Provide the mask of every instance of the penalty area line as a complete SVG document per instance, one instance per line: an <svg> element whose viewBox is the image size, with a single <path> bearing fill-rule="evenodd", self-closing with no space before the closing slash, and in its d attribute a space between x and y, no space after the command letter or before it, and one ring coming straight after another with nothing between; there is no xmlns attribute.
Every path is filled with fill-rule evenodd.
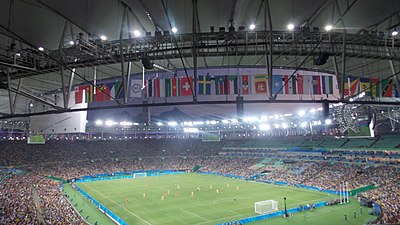
<svg viewBox="0 0 400 225"><path fill-rule="evenodd" d="M83 182L82 184L87 187L99 194L106 198L107 199L112 202L116 205L123 209L144 222L149 225L153 225L141 217L134 213L128 209L122 206L107 196L100 192L99 192L93 188L87 185Z"/></svg>
<svg viewBox="0 0 400 225"><path fill-rule="evenodd" d="M182 208L179 209L181 210L192 215L202 219L206 221L206 222L210 222L210 220L199 215L195 213L189 211Z"/></svg>

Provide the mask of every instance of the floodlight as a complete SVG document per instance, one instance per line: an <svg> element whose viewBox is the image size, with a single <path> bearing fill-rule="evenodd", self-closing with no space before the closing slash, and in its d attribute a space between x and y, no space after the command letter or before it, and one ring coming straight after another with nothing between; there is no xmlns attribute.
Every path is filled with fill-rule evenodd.
<svg viewBox="0 0 400 225"><path fill-rule="evenodd" d="M273 125L276 127L274 128L279 128L281 126L278 124Z"/></svg>
<svg viewBox="0 0 400 225"><path fill-rule="evenodd" d="M315 108L309 110L310 113L315 113L317 111L314 109Z"/></svg>
<svg viewBox="0 0 400 225"><path fill-rule="evenodd" d="M107 120L105 123L106 126L112 126L114 123L115 122L111 120Z"/></svg>
<svg viewBox="0 0 400 225"><path fill-rule="evenodd" d="M74 45L75 43L75 42L71 40L69 43L70 45Z"/></svg>
<svg viewBox="0 0 400 225"><path fill-rule="evenodd" d="M282 123L282 128L284 129L288 128L288 125L286 123Z"/></svg>
<svg viewBox="0 0 400 225"><path fill-rule="evenodd" d="M287 29L290 31L293 31L295 26L293 26L295 25L291 23L287 25Z"/></svg>
<svg viewBox="0 0 400 225"><path fill-rule="evenodd" d="M230 122L227 120L224 120L220 121L224 124L226 124Z"/></svg>
<svg viewBox="0 0 400 225"><path fill-rule="evenodd" d="M267 124L260 124L259 126L259 130L264 131L266 131L270 129L270 126Z"/></svg>
<svg viewBox="0 0 400 225"><path fill-rule="evenodd" d="M333 27L332 25L327 25L326 27L325 25L325 30L329 32L330 31L334 28Z"/></svg>
<svg viewBox="0 0 400 225"><path fill-rule="evenodd" d="M330 125L332 122L332 120L330 119L326 119L325 122L326 125Z"/></svg>
<svg viewBox="0 0 400 225"><path fill-rule="evenodd" d="M195 133L199 132L199 129L197 128L184 128L184 132L187 133Z"/></svg>
<svg viewBox="0 0 400 225"><path fill-rule="evenodd" d="M131 122L123 121L119 123L121 126L131 126L134 124Z"/></svg>
<svg viewBox="0 0 400 225"><path fill-rule="evenodd" d="M157 126L162 126L164 124L161 122L157 122Z"/></svg>
<svg viewBox="0 0 400 225"><path fill-rule="evenodd" d="M39 52L40 51L44 51L44 48L42 47L38 47Z"/></svg>
<svg viewBox="0 0 400 225"><path fill-rule="evenodd" d="M305 113L305 110L300 110L302 111L299 111L298 115L301 117L305 115L306 111Z"/></svg>
<svg viewBox="0 0 400 225"><path fill-rule="evenodd" d="M102 120L98 120L94 123L97 125L102 125L103 123L103 121Z"/></svg>
<svg viewBox="0 0 400 225"><path fill-rule="evenodd" d="M255 24L252 24L249 26L250 30L254 30L255 28Z"/></svg>
<svg viewBox="0 0 400 225"><path fill-rule="evenodd" d="M398 33L399 32L395 30L391 33L393 35L391 36L396 36Z"/></svg>
<svg viewBox="0 0 400 225"><path fill-rule="evenodd" d="M141 34L142 33L138 30L134 30L133 33L135 37L139 37Z"/></svg>
<svg viewBox="0 0 400 225"><path fill-rule="evenodd" d="M173 122L168 122L168 125L171 126L176 126L179 124L177 122L171 121Z"/></svg>
<svg viewBox="0 0 400 225"><path fill-rule="evenodd" d="M305 128L307 126L307 122L302 122L301 125L302 128Z"/></svg>
<svg viewBox="0 0 400 225"><path fill-rule="evenodd" d="M172 31L174 34L178 32L176 31L178 31L176 27L174 27L173 26Z"/></svg>
<svg viewBox="0 0 400 225"><path fill-rule="evenodd" d="M104 35L101 35L100 38L102 41L106 41L107 39L108 38Z"/></svg>

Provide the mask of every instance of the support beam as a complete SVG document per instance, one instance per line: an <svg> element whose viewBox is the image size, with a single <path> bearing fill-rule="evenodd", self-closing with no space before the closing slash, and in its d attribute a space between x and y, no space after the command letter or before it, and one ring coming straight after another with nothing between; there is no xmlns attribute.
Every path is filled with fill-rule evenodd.
<svg viewBox="0 0 400 225"><path fill-rule="evenodd" d="M121 53L120 56L121 72L123 88L124 96L123 103L126 104L127 102L127 98L126 93L127 95L127 90L126 86L127 80L125 74L124 61L124 56L123 51L124 53L123 38L123 29L126 12L126 8L125 8L121 23L120 32L120 40L119 49ZM118 96L117 97L118 99Z"/></svg>
<svg viewBox="0 0 400 225"><path fill-rule="evenodd" d="M8 68L6 68L7 78L8 84L8 88L9 104L10 114L14 114L14 108L12 103L12 99L11 88L12 90L11 84L10 73L10 69Z"/></svg>
<svg viewBox="0 0 400 225"><path fill-rule="evenodd" d="M64 73L63 69L60 70L61 83L62 87L61 89L63 93L62 97L63 96L64 109L67 109L68 108L67 93L67 92L65 88Z"/></svg>
<svg viewBox="0 0 400 225"><path fill-rule="evenodd" d="M192 0L193 7L192 14L192 27L193 41L192 46L193 64L193 68L194 80L193 78L194 90L193 101L197 101L197 82L198 78L197 71L197 46L196 31L197 29L196 16L197 0Z"/></svg>
<svg viewBox="0 0 400 225"><path fill-rule="evenodd" d="M76 69L74 68L73 68L70 75L69 83L67 89L67 105L69 105L70 97L70 93L73 91L72 88L74 80L75 73Z"/></svg>
<svg viewBox="0 0 400 225"><path fill-rule="evenodd" d="M267 13L268 12L269 30L270 28L269 41L269 47L268 66L268 73L267 77L268 83L269 93L269 97L272 98L272 82L273 64L273 32L272 17L270 7L269 0L266 0L265 5Z"/></svg>
<svg viewBox="0 0 400 225"><path fill-rule="evenodd" d="M21 78L20 80L19 78L17 89L17 93L14 97L13 107L15 110L16 106L18 97L18 95L20 92L23 80L23 78Z"/></svg>
<svg viewBox="0 0 400 225"><path fill-rule="evenodd" d="M343 33L343 39L342 46L343 44L342 59L342 66L341 77L340 90L342 90L340 94L340 97L343 101L344 97L344 87L346 76L346 31L344 28ZM355 93L351 93L352 95Z"/></svg>
<svg viewBox="0 0 400 225"><path fill-rule="evenodd" d="M394 74L393 78L395 83L395 88L398 90L396 91L400 91L399 80L398 75L396 71L396 68L394 64L393 60L390 60L388 61L392 72L392 74ZM391 56L390 48L386 47L387 55L390 56Z"/></svg>

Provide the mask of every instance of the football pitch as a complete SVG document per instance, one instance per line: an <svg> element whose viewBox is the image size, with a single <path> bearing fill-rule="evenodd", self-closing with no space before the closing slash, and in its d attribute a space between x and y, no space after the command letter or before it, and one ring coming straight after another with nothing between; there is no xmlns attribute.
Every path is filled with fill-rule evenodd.
<svg viewBox="0 0 400 225"><path fill-rule="evenodd" d="M325 193L290 187L237 180L220 176L191 173L187 174L169 175L131 179L124 179L76 183L78 186L126 222L130 224L200 224L206 225L232 221L258 215L254 211L254 203L258 201L269 200L279 201L279 210L283 209L283 198L286 197L288 209L304 205L333 199L338 197ZM314 210L316 213L327 206L322 208Z"/></svg>

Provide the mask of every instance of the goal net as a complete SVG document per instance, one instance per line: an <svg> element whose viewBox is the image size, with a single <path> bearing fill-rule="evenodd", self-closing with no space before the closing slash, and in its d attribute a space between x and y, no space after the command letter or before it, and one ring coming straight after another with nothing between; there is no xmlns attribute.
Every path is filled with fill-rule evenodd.
<svg viewBox="0 0 400 225"><path fill-rule="evenodd" d="M278 210L278 202L273 200L267 200L265 201L255 202L255 212L259 214L264 214L276 211Z"/></svg>
<svg viewBox="0 0 400 225"><path fill-rule="evenodd" d="M145 172L143 173L135 173L133 174L133 178L147 177L145 176L147 176Z"/></svg>

